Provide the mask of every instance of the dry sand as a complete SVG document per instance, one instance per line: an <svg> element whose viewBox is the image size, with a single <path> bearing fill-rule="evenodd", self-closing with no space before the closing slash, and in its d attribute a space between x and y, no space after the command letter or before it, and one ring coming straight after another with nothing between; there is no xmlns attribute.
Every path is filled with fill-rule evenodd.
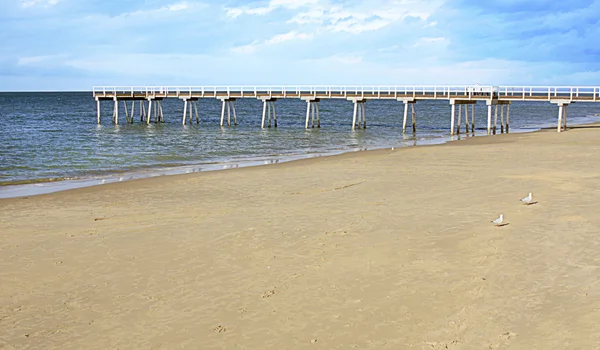
<svg viewBox="0 0 600 350"><path fill-rule="evenodd" d="M476 138L444 145L364 152L252 168L147 179L19 199L0 200L0 349L12 349L366 349L600 349L600 129L586 126L563 133L545 132ZM518 200L531 190L539 204L524 206ZM508 225L497 229L489 221L504 213Z"/></svg>

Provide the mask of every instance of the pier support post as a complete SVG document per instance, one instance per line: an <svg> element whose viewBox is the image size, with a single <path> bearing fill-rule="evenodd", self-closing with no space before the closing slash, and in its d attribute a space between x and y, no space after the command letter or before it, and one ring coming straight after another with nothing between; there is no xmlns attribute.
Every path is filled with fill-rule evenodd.
<svg viewBox="0 0 600 350"><path fill-rule="evenodd" d="M469 105L465 105L465 109L464 113L465 119L465 134L468 134L469 132Z"/></svg>
<svg viewBox="0 0 600 350"><path fill-rule="evenodd" d="M414 101L411 105L412 121L412 132L415 133L416 133L416 115L415 108L415 104Z"/></svg>
<svg viewBox="0 0 600 350"><path fill-rule="evenodd" d="M406 130L408 115L409 110L408 112L409 104L411 109L412 123L412 127L413 133L416 133L416 119L415 106L416 100L412 99L399 99L397 100L404 103L403 119L402 126L402 132L405 134Z"/></svg>
<svg viewBox="0 0 600 350"><path fill-rule="evenodd" d="M186 124L186 120L185 119L187 116L187 108L188 100L184 98L183 101L183 118L181 120L181 124L184 125Z"/></svg>
<svg viewBox="0 0 600 350"><path fill-rule="evenodd" d="M366 117L366 113L365 102L362 102L362 107L363 129L366 129L367 127Z"/></svg>
<svg viewBox="0 0 600 350"><path fill-rule="evenodd" d="M353 99L352 100L354 104L354 109L352 126L352 130L355 130L356 128L360 129L361 127L361 122L363 127L365 130L367 126L366 119L366 113L365 104L366 100L362 99L363 100Z"/></svg>
<svg viewBox="0 0 600 350"><path fill-rule="evenodd" d="M182 125L186 125L186 120L188 105L188 101L187 99L183 99L184 105L183 115L182 120Z"/></svg>
<svg viewBox="0 0 600 350"><path fill-rule="evenodd" d="M273 101L271 101L272 113L273 121L273 125L276 129L277 125L277 120L276 109L275 102ZM269 128L271 123L269 119Z"/></svg>
<svg viewBox="0 0 600 350"><path fill-rule="evenodd" d="M557 128L557 132L561 132L565 130L566 130L567 123L566 118L567 120L567 106L572 102L569 100L553 100L555 101L550 101L555 104L559 107L558 119Z"/></svg>
<svg viewBox="0 0 600 350"><path fill-rule="evenodd" d="M129 114L127 103L124 99L123 102L123 103L125 111L126 120L129 124L130 123L130 119Z"/></svg>
<svg viewBox="0 0 600 350"><path fill-rule="evenodd" d="M189 119L190 126L193 122L194 113L196 119L196 123L199 124L199 118L197 104L197 98L192 98L186 97L188 98L180 98L184 101L184 106L182 120L182 125L186 125ZM162 103L161 105L161 115L162 113ZM163 116L162 122L164 122L164 114Z"/></svg>
<svg viewBox="0 0 600 350"><path fill-rule="evenodd" d="M277 127L276 111L275 107L275 103L276 99L267 97L265 98L260 98L263 102L263 109L261 125L261 129L265 129L265 118L268 118L268 127L271 127L271 118L273 118L273 121L274 127Z"/></svg>
<svg viewBox="0 0 600 350"><path fill-rule="evenodd" d="M475 104L472 105L471 116L471 133L474 133L475 131Z"/></svg>
<svg viewBox="0 0 600 350"><path fill-rule="evenodd" d="M193 119L193 105L194 101L192 100L190 100L189 103L189 109L188 114L189 124L192 125Z"/></svg>
<svg viewBox="0 0 600 350"><path fill-rule="evenodd" d="M408 101L404 101L404 112L403 117L402 132L404 133L406 132L406 128L408 113Z"/></svg>
<svg viewBox="0 0 600 350"><path fill-rule="evenodd" d="M152 112L152 107L153 103L152 98L148 98L148 112L146 117L146 121L147 125L150 125L150 123Z"/></svg>
<svg viewBox="0 0 600 350"><path fill-rule="evenodd" d="M358 105L355 101L354 106L353 117L352 126L352 130L355 130L356 123L357 111ZM307 112L307 129L308 127L308 110Z"/></svg>
<svg viewBox="0 0 600 350"><path fill-rule="evenodd" d="M319 105L319 101L316 101L315 104L317 119L317 128L318 128L322 127L320 125L320 116Z"/></svg>
<svg viewBox="0 0 600 350"><path fill-rule="evenodd" d="M233 114L234 124L236 126L238 125L236 112L235 105L235 99L230 99L230 102L229 102L231 106Z"/></svg>
<svg viewBox="0 0 600 350"><path fill-rule="evenodd" d="M562 105L559 105L558 125L557 132L561 132L562 131L563 121L563 117L565 106L561 104Z"/></svg>
<svg viewBox="0 0 600 350"><path fill-rule="evenodd" d="M161 123L163 123L165 122L163 110L162 105L162 100L160 100L158 101L159 105L159 118Z"/></svg>
<svg viewBox="0 0 600 350"><path fill-rule="evenodd" d="M228 98L224 99L221 99L223 106L222 114L224 114L224 109L226 105L227 111L227 125L231 127L231 117L233 114L234 124L234 125L238 125L237 120L237 118L234 101L235 103L235 99L232 98ZM222 120L221 125L224 124Z"/></svg>
<svg viewBox="0 0 600 350"><path fill-rule="evenodd" d="M199 124L199 117L197 105L197 100L193 100L193 105L196 119L196 123ZM234 111L234 117L235 115L235 109Z"/></svg>
<svg viewBox="0 0 600 350"><path fill-rule="evenodd" d="M225 111L226 105L225 100L222 100L221 119L220 117L220 126L223 126L224 122Z"/></svg>
<svg viewBox="0 0 600 350"><path fill-rule="evenodd" d="M97 111L97 124L101 125L101 116L100 105L100 101L97 97L96 99Z"/></svg>
<svg viewBox="0 0 600 350"><path fill-rule="evenodd" d="M451 135L454 135L455 133L454 127L455 123L455 116L456 110L455 106L454 101L451 101Z"/></svg>
<svg viewBox="0 0 600 350"><path fill-rule="evenodd" d="M158 101L155 100L151 102L155 103L154 104L154 112L152 112L154 116L154 123L156 123L158 116L157 118L158 112Z"/></svg>
<svg viewBox="0 0 600 350"><path fill-rule="evenodd" d="M146 110L145 105L143 100L140 100L140 122L143 122L145 117L146 117Z"/></svg>
<svg viewBox="0 0 600 350"><path fill-rule="evenodd" d="M231 126L231 106L229 102L230 101L224 100L223 99L223 103L227 105L227 126Z"/></svg>
<svg viewBox="0 0 600 350"><path fill-rule="evenodd" d="M501 134L505 133L504 132L504 121L505 123L504 115L505 105L503 104L501 105L500 106L500 111L501 129Z"/></svg>
<svg viewBox="0 0 600 350"><path fill-rule="evenodd" d="M506 132L509 133L510 115L510 102L507 106L506 115Z"/></svg>
<svg viewBox="0 0 600 350"><path fill-rule="evenodd" d="M498 110L498 106L496 103L494 113L494 119L493 128L492 132L494 136L496 133L497 128Z"/></svg>
<svg viewBox="0 0 600 350"><path fill-rule="evenodd" d="M451 109L451 135L460 135L462 126L463 114L464 116L465 125L464 130L467 135L469 132L469 123L471 123L472 132L474 132L474 105L476 104L476 100L468 99L461 98L461 99L456 98L454 99L450 99ZM469 106L472 106L471 120L469 120ZM458 115L456 115L456 105L458 105Z"/></svg>
<svg viewBox="0 0 600 350"><path fill-rule="evenodd" d="M132 103L131 111L131 115L130 120L129 119L130 124L133 124L133 120L135 115L135 100L133 100Z"/></svg>
<svg viewBox="0 0 600 350"><path fill-rule="evenodd" d="M320 123L319 108L318 104L320 100L318 99L312 99L308 98L307 100L306 98L307 105L307 109L305 123L305 129L309 129L309 121L311 121L311 127L314 128L315 126L315 118L317 121L317 127L320 128Z"/></svg>
<svg viewBox="0 0 600 350"><path fill-rule="evenodd" d="M487 107L488 108L487 115L487 134L490 135L491 135L491 128L492 114L492 110L493 104L492 106L491 102L488 102Z"/></svg>
<svg viewBox="0 0 600 350"><path fill-rule="evenodd" d="M461 131L461 123L463 112L462 104L459 104L458 111L458 116L456 130L456 134L459 135L460 135Z"/></svg>
<svg viewBox="0 0 600 350"><path fill-rule="evenodd" d="M267 107L267 102L265 101L263 101L263 110L262 114L261 129L264 129L265 120Z"/></svg>
<svg viewBox="0 0 600 350"><path fill-rule="evenodd" d="M114 101L113 121L117 126L118 124L118 112L119 114L118 101L116 97L115 97L113 101Z"/></svg>

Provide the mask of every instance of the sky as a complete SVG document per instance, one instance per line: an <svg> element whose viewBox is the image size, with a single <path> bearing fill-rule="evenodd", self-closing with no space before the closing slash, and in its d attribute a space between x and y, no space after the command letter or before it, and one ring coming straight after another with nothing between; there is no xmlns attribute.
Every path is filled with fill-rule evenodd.
<svg viewBox="0 0 600 350"><path fill-rule="evenodd" d="M292 0L222 1L202 0L0 0L0 91L91 90L93 86L310 85L427 85L462 84L503 85L600 85L600 0L367 0Z"/></svg>

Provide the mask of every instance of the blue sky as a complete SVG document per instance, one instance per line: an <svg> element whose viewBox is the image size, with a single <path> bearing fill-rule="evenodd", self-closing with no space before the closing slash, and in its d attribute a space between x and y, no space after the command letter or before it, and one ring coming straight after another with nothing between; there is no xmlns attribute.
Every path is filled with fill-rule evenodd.
<svg viewBox="0 0 600 350"><path fill-rule="evenodd" d="M138 0L0 0L0 90L88 90L95 85L136 85L375 84L471 84L475 83L501 85L600 85L600 0L572 0L568 1L516 0L283 0L249 1Z"/></svg>

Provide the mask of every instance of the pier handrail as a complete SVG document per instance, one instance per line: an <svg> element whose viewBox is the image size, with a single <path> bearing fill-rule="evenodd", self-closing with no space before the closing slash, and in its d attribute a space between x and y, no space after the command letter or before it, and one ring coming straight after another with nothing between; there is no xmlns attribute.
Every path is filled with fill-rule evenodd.
<svg viewBox="0 0 600 350"><path fill-rule="evenodd" d="M466 96L470 98L479 94L485 94L499 98L529 100L527 99L548 100L559 99L600 101L600 86L521 86L461 85L255 85L214 85L212 86L94 86L92 90L95 97L114 98L132 97L141 98L174 97L184 98L187 96L220 98L233 96L247 98L282 97L286 98L313 97L339 98L358 97L380 98L400 97L404 98L409 97L417 98L424 97L439 99L450 99L454 96Z"/></svg>

